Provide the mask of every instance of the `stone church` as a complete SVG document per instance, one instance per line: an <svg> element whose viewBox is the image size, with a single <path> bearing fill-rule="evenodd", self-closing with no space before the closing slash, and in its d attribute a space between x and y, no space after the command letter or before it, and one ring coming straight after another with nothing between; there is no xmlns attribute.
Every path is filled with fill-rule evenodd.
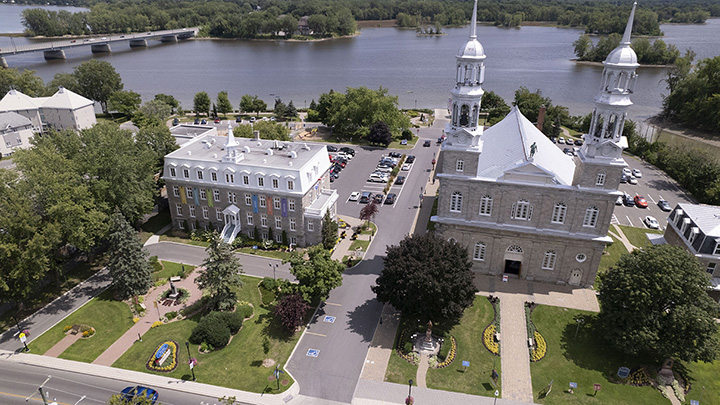
<svg viewBox="0 0 720 405"><path fill-rule="evenodd" d="M450 121L445 128L446 139L442 146L438 161L437 178L440 183L437 215L432 217L439 235L468 247L474 270L477 274L506 275L523 279L580 286L592 286L605 245L612 241L607 235L623 170L627 166L621 154L628 142L622 134L636 78L637 56L629 44L635 10L634 5L620 45L610 53L605 61L598 93L594 100L594 109L589 133L584 136L584 143L575 157L566 155L515 107L503 120L487 129L478 123L483 92L485 54L476 34L476 9L473 14L469 41L461 46L456 56L456 86L451 90Z"/></svg>

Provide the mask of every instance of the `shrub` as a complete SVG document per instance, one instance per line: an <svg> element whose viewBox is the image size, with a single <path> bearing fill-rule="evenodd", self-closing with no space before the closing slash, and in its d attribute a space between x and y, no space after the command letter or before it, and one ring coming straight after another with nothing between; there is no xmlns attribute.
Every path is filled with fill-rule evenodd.
<svg viewBox="0 0 720 405"><path fill-rule="evenodd" d="M66 325L64 328L64 332L67 332L72 329L72 325Z"/></svg>
<svg viewBox="0 0 720 405"><path fill-rule="evenodd" d="M220 319L218 315L212 315L220 313L212 312L201 319L197 326L193 330L189 339L192 343L201 344L204 342L216 348L223 348L228 344L231 334L228 325Z"/></svg>
<svg viewBox="0 0 720 405"><path fill-rule="evenodd" d="M263 343L262 341L263 350L264 354L268 354L270 349L270 342L267 336L263 337Z"/></svg>
<svg viewBox="0 0 720 405"><path fill-rule="evenodd" d="M168 320L171 320L177 317L178 315L178 313L176 311L172 311L165 314L165 315Z"/></svg>
<svg viewBox="0 0 720 405"><path fill-rule="evenodd" d="M239 331L242 326L243 322L243 316L237 312L226 312L222 313L224 321L229 329L231 334L235 334Z"/></svg>
<svg viewBox="0 0 720 405"><path fill-rule="evenodd" d="M253 315L254 311L254 310L250 303L242 301L240 301L237 305L235 313L240 315L242 320L243 319L249 318Z"/></svg>
<svg viewBox="0 0 720 405"><path fill-rule="evenodd" d="M277 288L277 280L269 277L266 277L262 279L261 284L263 287L269 290L276 290Z"/></svg>
<svg viewBox="0 0 720 405"><path fill-rule="evenodd" d="M411 130L406 128L406 129L403 130L401 135L401 139L408 140L412 140L413 136L412 132Z"/></svg>
<svg viewBox="0 0 720 405"><path fill-rule="evenodd" d="M448 354L444 361L438 364L436 368L444 368L452 364L456 356L457 350L457 344L455 338L451 335L449 341L451 346ZM443 343L446 344L447 342Z"/></svg>
<svg viewBox="0 0 720 405"><path fill-rule="evenodd" d="M207 305L208 296L205 296L191 305L181 310L180 313L185 317L194 313Z"/></svg>
<svg viewBox="0 0 720 405"><path fill-rule="evenodd" d="M149 258L149 262L153 270L151 271L155 272L159 272L163 270L163 266L160 261L159 261L157 256L152 256Z"/></svg>
<svg viewBox="0 0 720 405"><path fill-rule="evenodd" d="M209 352L214 350L213 346L205 342L202 342L200 345L200 351L203 352Z"/></svg>
<svg viewBox="0 0 720 405"><path fill-rule="evenodd" d="M403 345L403 351L406 353L411 353L413 350L413 343L409 341L405 341Z"/></svg>
<svg viewBox="0 0 720 405"><path fill-rule="evenodd" d="M151 328L155 328L159 326L162 326L164 323L161 321L155 321L151 326Z"/></svg>

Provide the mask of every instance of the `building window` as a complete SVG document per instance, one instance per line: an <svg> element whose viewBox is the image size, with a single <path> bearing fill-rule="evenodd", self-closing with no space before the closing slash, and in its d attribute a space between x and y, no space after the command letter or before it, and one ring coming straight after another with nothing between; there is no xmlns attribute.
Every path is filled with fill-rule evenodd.
<svg viewBox="0 0 720 405"><path fill-rule="evenodd" d="M259 206L262 208L266 208L267 206L267 199L263 196L258 196L259 200Z"/></svg>
<svg viewBox="0 0 720 405"><path fill-rule="evenodd" d="M200 191L200 199L205 200L207 199L207 195L206 190L201 188Z"/></svg>
<svg viewBox="0 0 720 405"><path fill-rule="evenodd" d="M554 207L552 216L551 221L552 223L563 224L565 219L567 208L566 204L562 202L558 203L556 203Z"/></svg>
<svg viewBox="0 0 720 405"><path fill-rule="evenodd" d="M706 271L712 275L713 275L717 265L717 263L709 263L707 266Z"/></svg>
<svg viewBox="0 0 720 405"><path fill-rule="evenodd" d="M453 243L457 243L457 241L454 237L450 237L448 240L448 242Z"/></svg>
<svg viewBox="0 0 720 405"><path fill-rule="evenodd" d="M278 197L274 197L273 202L273 206L275 210L280 210L281 208L281 199Z"/></svg>
<svg viewBox="0 0 720 405"><path fill-rule="evenodd" d="M581 253L576 255L576 260L580 263L584 262L587 258L587 256L585 254Z"/></svg>
<svg viewBox="0 0 720 405"><path fill-rule="evenodd" d="M215 202L220 202L220 191L218 190L213 190L213 198Z"/></svg>
<svg viewBox="0 0 720 405"><path fill-rule="evenodd" d="M258 176L257 181L259 187L264 187L264 178L260 177L259 178Z"/></svg>
<svg viewBox="0 0 720 405"><path fill-rule="evenodd" d="M275 242L278 243L282 243L282 234L276 234L275 237Z"/></svg>
<svg viewBox="0 0 720 405"><path fill-rule="evenodd" d="M226 173L225 175L226 183L234 183L234 174Z"/></svg>
<svg viewBox="0 0 720 405"><path fill-rule="evenodd" d="M294 190L294 181L290 180L287 181L287 186L288 190Z"/></svg>
<svg viewBox="0 0 720 405"><path fill-rule="evenodd" d="M268 233L266 232L262 232L261 235L262 240L264 241L268 239Z"/></svg>
<svg viewBox="0 0 720 405"><path fill-rule="evenodd" d="M203 219L209 219L209 207L205 206L203 206L202 209L202 213Z"/></svg>
<svg viewBox="0 0 720 405"><path fill-rule="evenodd" d="M189 211L190 217L192 217L194 218L196 213L195 212L195 207L194 205L190 205L189 207Z"/></svg>
<svg viewBox="0 0 720 405"><path fill-rule="evenodd" d="M217 209L216 212L216 220L219 221L223 222L224 218L223 214L221 210Z"/></svg>
<svg viewBox="0 0 720 405"><path fill-rule="evenodd" d="M584 227L594 227L596 226L599 213L599 209L598 208L593 206L586 209L583 224Z"/></svg>
<svg viewBox="0 0 720 405"><path fill-rule="evenodd" d="M553 270L555 265L556 258L557 256L555 251L549 251L545 252L544 258L542 264L542 269L549 270Z"/></svg>
<svg viewBox="0 0 720 405"><path fill-rule="evenodd" d="M199 180L203 180L203 172L200 170L198 170L197 173L197 179Z"/></svg>
<svg viewBox="0 0 720 405"><path fill-rule="evenodd" d="M296 229L296 219L294 218L290 218L289 221L289 227L291 231L295 231Z"/></svg>
<svg viewBox="0 0 720 405"><path fill-rule="evenodd" d="M452 212L461 212L462 210L462 193L461 193L457 191L453 193L451 197L450 208L451 213Z"/></svg>
<svg viewBox="0 0 720 405"><path fill-rule="evenodd" d="M268 226L267 215L265 214L261 214L261 225L262 227L266 227Z"/></svg>
<svg viewBox="0 0 720 405"><path fill-rule="evenodd" d="M185 228L185 225L183 220L179 220L178 223L178 228L182 230L186 229Z"/></svg>
<svg viewBox="0 0 720 405"><path fill-rule="evenodd" d="M183 169L183 176L184 178L188 178L190 177L189 174L189 170L187 169Z"/></svg>
<svg viewBox="0 0 720 405"><path fill-rule="evenodd" d="M520 200L513 205L511 218L525 220L530 220L532 216L532 207L527 200Z"/></svg>
<svg viewBox="0 0 720 405"><path fill-rule="evenodd" d="M290 244L293 245L297 245L297 238L293 236L291 237L290 238Z"/></svg>
<svg viewBox="0 0 720 405"><path fill-rule="evenodd" d="M176 207L176 214L181 216L183 215L183 211L182 206L181 204L177 204Z"/></svg>
<svg viewBox="0 0 720 405"><path fill-rule="evenodd" d="M251 206L252 204L252 196L249 194L245 194L245 202L247 206Z"/></svg>
<svg viewBox="0 0 720 405"><path fill-rule="evenodd" d="M693 227L688 238L688 242L691 244L693 243L695 239L699 232L699 228L695 227Z"/></svg>
<svg viewBox="0 0 720 405"><path fill-rule="evenodd" d="M275 218L275 226L277 229L281 229L282 227L282 221L281 217L277 216Z"/></svg>
<svg viewBox="0 0 720 405"><path fill-rule="evenodd" d="M684 218L683 221L681 228L681 234L684 236L688 226L690 225L691 221L689 218Z"/></svg>
<svg viewBox="0 0 720 405"><path fill-rule="evenodd" d="M272 185L272 188L276 189L279 188L279 180L277 178L273 178L271 181Z"/></svg>
<svg viewBox="0 0 720 405"><path fill-rule="evenodd" d="M249 185L249 176L247 175L243 175L243 184L245 185Z"/></svg>
<svg viewBox="0 0 720 405"><path fill-rule="evenodd" d="M486 246L485 244L481 242L477 242L474 247L473 256L473 260L482 261L486 260L485 259Z"/></svg>
<svg viewBox="0 0 720 405"><path fill-rule="evenodd" d="M192 188L188 187L186 187L186 194L187 198L193 199L193 192Z"/></svg>
<svg viewBox="0 0 720 405"><path fill-rule="evenodd" d="M254 238L255 236L254 229L250 229L248 232L249 239L250 238Z"/></svg>
<svg viewBox="0 0 720 405"><path fill-rule="evenodd" d="M289 199L288 202L288 207L289 211L295 211L295 200L293 199Z"/></svg>
<svg viewBox="0 0 720 405"><path fill-rule="evenodd" d="M481 198L480 205L480 210L479 214L482 215L491 215L492 209L493 200L491 196L487 195L485 195Z"/></svg>
<svg viewBox="0 0 720 405"><path fill-rule="evenodd" d="M308 220L308 231L313 232L314 230L314 224L312 220Z"/></svg>
<svg viewBox="0 0 720 405"><path fill-rule="evenodd" d="M213 182L217 182L217 173L215 172L211 172L211 179Z"/></svg>
<svg viewBox="0 0 720 405"><path fill-rule="evenodd" d="M714 255L720 255L720 242L716 242L715 248L713 254Z"/></svg>
<svg viewBox="0 0 720 405"><path fill-rule="evenodd" d="M606 174L604 171L600 171L602 172L598 172L596 180L596 186L603 186L605 182Z"/></svg>
<svg viewBox="0 0 720 405"><path fill-rule="evenodd" d="M251 225L250 226L254 225L254 218L253 213L249 212L248 211L246 218L247 225Z"/></svg>
<svg viewBox="0 0 720 405"><path fill-rule="evenodd" d="M462 159L457 159L456 162L456 171L458 172L462 172L464 169L464 160Z"/></svg>
<svg viewBox="0 0 720 405"><path fill-rule="evenodd" d="M178 186L173 186L173 193L174 197L180 197L180 193L179 188Z"/></svg>
<svg viewBox="0 0 720 405"><path fill-rule="evenodd" d="M172 177L176 177L176 169L173 167L171 167L170 170L170 174Z"/></svg>
<svg viewBox="0 0 720 405"><path fill-rule="evenodd" d="M228 203L235 203L237 202L237 198L236 193L232 192L228 192Z"/></svg>

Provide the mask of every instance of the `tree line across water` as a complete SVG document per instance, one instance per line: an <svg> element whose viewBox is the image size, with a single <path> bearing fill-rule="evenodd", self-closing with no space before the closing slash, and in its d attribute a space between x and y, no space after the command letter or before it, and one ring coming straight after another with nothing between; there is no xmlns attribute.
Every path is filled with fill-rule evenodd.
<svg viewBox="0 0 720 405"><path fill-rule="evenodd" d="M163 0L151 2L139 0L120 0L109 3L92 0L77 0L68 4L89 7L91 11L76 13L38 9L28 9L23 12L23 22L28 34L49 36L123 33L197 26L203 26L202 35L233 38L284 37L296 37L301 18L308 17L302 23L301 38L311 32L314 38L355 33L355 21L396 19L399 27L459 25L466 24L472 14L473 2L456 0L436 1L380 0L376 1L358 0L335 2L328 0L261 0L252 2L215 0L204 2L193 0L177 1ZM480 0L478 7L478 20L502 26L518 26L524 22L553 22L562 26L585 27L586 32L599 34L620 33L624 29L631 6L629 2L622 6L609 2L585 2L577 0L559 0L540 3L527 0L500 1L496 0ZM658 25L662 22L685 23L701 23L711 16L720 16L720 5L710 0L687 0L673 3L663 0L649 0L638 9L635 16L634 33L646 35L662 35Z"/></svg>

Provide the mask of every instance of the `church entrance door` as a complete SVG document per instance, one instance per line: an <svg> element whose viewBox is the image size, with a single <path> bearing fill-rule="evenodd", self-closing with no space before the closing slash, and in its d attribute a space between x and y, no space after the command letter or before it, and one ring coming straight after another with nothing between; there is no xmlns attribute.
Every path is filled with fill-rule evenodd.
<svg viewBox="0 0 720 405"><path fill-rule="evenodd" d="M508 274L519 275L521 268L522 261L510 260L505 260L505 266L504 273Z"/></svg>
<svg viewBox="0 0 720 405"><path fill-rule="evenodd" d="M582 270L578 269L574 269L571 273L570 278L568 282L568 284L576 286L580 284L582 276Z"/></svg>

